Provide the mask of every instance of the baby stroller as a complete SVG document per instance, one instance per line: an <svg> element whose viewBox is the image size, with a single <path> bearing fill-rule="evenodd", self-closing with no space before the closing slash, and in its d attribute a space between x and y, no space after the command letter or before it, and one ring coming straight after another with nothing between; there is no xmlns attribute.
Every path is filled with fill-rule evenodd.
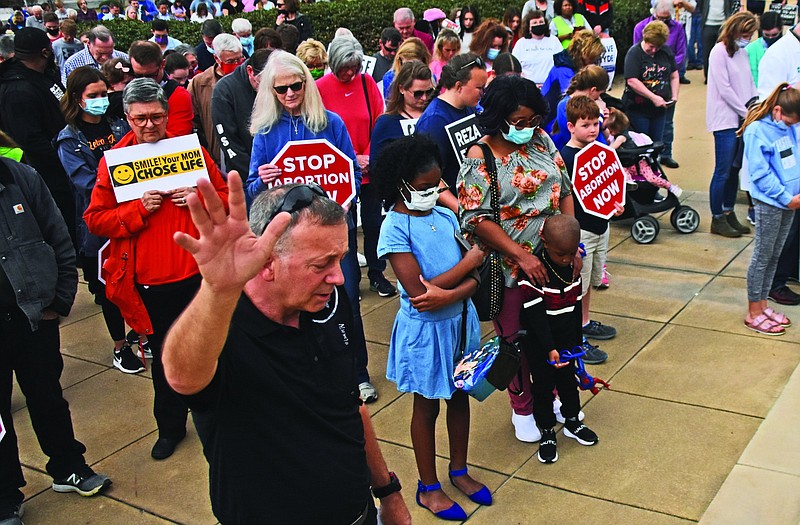
<svg viewBox="0 0 800 525"><path fill-rule="evenodd" d="M650 145L628 148L618 148L617 153L623 166L627 168L635 166L636 173L640 175L631 177L636 184L636 189L629 188L626 193L625 212L614 220L619 220L635 218L631 228L631 237L639 244L649 244L655 240L660 230L659 222L649 214L672 210L670 217L670 223L678 232L686 234L694 232L698 228L700 220L698 212L689 206L682 205L675 194L668 192L666 197L657 199L659 188L645 180L641 173L642 163L651 168L654 173L665 179L667 178L657 159L664 146L659 142Z"/></svg>

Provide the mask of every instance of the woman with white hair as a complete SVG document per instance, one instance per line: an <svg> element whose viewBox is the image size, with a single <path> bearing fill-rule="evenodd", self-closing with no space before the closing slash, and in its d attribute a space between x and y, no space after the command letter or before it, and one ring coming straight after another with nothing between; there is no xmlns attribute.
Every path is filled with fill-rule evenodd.
<svg viewBox="0 0 800 525"><path fill-rule="evenodd" d="M253 142L249 174L246 184L246 196L249 202L272 184L281 174L281 168L269 163L289 141L313 139L326 139L351 159L354 167L357 193L361 185L361 170L346 127L341 117L332 111L326 110L318 89L309 70L298 57L283 51L274 51L262 75L252 114L250 129L253 136ZM367 369L367 353L359 307L359 284L360 276L355 247L355 223L352 219L352 214L348 214L349 238L350 249L341 264L345 280L344 284L354 315L354 332L353 342L355 346L360 397L363 401L369 402L377 400L377 393L369 380Z"/></svg>
<svg viewBox="0 0 800 525"><path fill-rule="evenodd" d="M383 297L396 295L396 289L384 276L387 261L378 259L376 251L381 221L380 200L370 180L368 169L370 161L370 144L372 132L376 121L383 112L384 107L383 98L373 78L361 72L363 53L361 45L352 37L343 36L334 39L330 45L328 61L331 72L320 79L317 83L325 107L341 116L351 137L359 165L362 169L363 179L360 197L362 226L365 238L364 243L364 253L367 260L370 289Z"/></svg>

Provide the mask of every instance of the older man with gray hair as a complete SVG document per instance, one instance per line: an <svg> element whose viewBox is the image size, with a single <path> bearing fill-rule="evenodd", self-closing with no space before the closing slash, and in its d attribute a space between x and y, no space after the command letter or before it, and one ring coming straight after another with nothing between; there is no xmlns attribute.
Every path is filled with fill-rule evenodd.
<svg viewBox="0 0 800 525"><path fill-rule="evenodd" d="M420 38L432 55L434 40L432 36L415 28L415 16L413 12L410 8L404 7L396 10L393 17L393 25L400 33L403 41L411 37L415 37Z"/></svg>
<svg viewBox="0 0 800 525"><path fill-rule="evenodd" d="M215 65L194 77L189 86L188 90L192 97L194 116L194 123L202 142L207 148L218 166L221 166L220 149L217 134L215 133L211 110L211 103L212 93L219 79L233 72L244 61L243 50L240 40L235 36L224 32L213 39L213 44Z"/></svg>
<svg viewBox="0 0 800 525"><path fill-rule="evenodd" d="M175 240L197 259L204 279L199 292L170 330L164 350L164 364L169 382L176 391L187 396L209 466L212 509L221 523L265 523L374 525L378 519L372 496L381 500L380 517L383 525L406 525L412 523L397 477L386 467L367 408L359 402L350 305L342 286L344 279L340 264L348 250L347 220L343 208L326 197L320 187L288 184L262 192L252 205L248 227L243 190L237 173L229 175L230 215L226 215L208 182L198 181L204 204L194 195L189 200L193 219L201 231L200 237L178 234Z"/></svg>
<svg viewBox="0 0 800 525"><path fill-rule="evenodd" d="M157 460L169 458L186 434L187 407L166 382L161 360L161 349L167 330L192 299L200 286L201 278L195 260L172 241L175 231L197 231L191 219L185 198L196 190L190 187L145 191L139 199L118 202L105 158L99 163L97 180L84 219L91 233L110 239L110 255L103 268L107 275L121 275L121 278L107 280L106 292L109 299L119 307L127 323L138 333L147 335L153 356L151 368L154 392L154 413L159 433L158 438L150 455ZM167 138L168 102L163 89L151 78L137 78L130 82L123 92L124 111L131 129L112 149L147 143L154 144ZM227 201L227 187L208 152L202 149L203 159L210 181L224 206Z"/></svg>
<svg viewBox="0 0 800 525"><path fill-rule="evenodd" d="M62 84L66 85L67 79L69 75L73 70L83 66L89 66L97 69L110 58L123 58L128 61L128 55L115 49L113 35L109 29L102 25L98 25L87 32L88 43L85 49L76 53L65 61L62 70Z"/></svg>

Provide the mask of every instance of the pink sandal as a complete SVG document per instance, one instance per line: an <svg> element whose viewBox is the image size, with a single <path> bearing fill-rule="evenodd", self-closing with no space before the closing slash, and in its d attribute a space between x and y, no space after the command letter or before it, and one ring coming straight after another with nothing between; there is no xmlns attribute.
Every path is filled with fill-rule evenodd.
<svg viewBox="0 0 800 525"><path fill-rule="evenodd" d="M764 335L773 336L780 336L785 334L785 328L765 314L767 313L763 313L750 321L745 318L744 323L746 327Z"/></svg>
<svg viewBox="0 0 800 525"><path fill-rule="evenodd" d="M763 314L767 316L772 320L780 325L785 328L792 326L791 320L784 314L776 311L769 307L763 310Z"/></svg>

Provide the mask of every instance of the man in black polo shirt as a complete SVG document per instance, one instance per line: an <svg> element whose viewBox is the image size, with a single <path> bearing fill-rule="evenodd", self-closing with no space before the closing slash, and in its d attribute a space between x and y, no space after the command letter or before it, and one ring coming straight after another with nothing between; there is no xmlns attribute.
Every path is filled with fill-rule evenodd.
<svg viewBox="0 0 800 525"><path fill-rule="evenodd" d="M210 468L210 486L213 511L221 523L360 524L376 524L377 514L370 491L381 499L382 524L410 523L410 515L399 492L399 482L386 468L366 409L360 404L352 339L352 315L342 286L344 279L339 265L349 246L344 210L315 187L287 185L265 192L253 204L248 228L241 178L234 170L228 175L230 216L207 181L197 181L206 208L196 196L187 200L201 239L178 233L176 241L196 257L203 279L200 291L171 329L162 352L165 372L171 386L188 399Z"/></svg>

